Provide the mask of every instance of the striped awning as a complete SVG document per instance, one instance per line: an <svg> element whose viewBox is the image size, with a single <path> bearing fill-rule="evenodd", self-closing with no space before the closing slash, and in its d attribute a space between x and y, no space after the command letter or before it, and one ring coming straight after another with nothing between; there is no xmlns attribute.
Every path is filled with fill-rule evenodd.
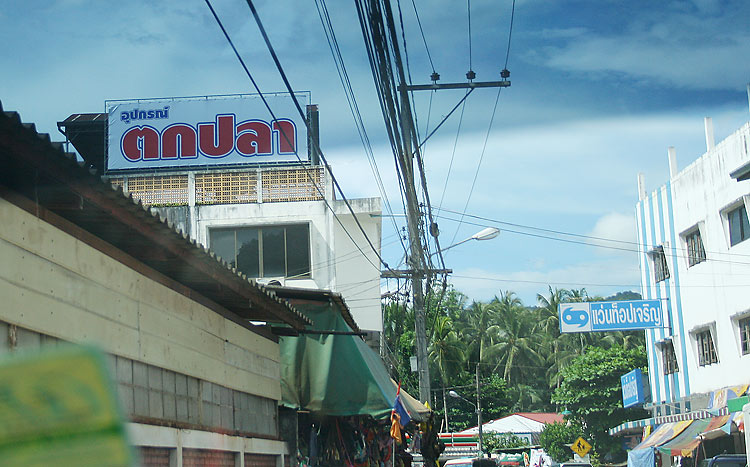
<svg viewBox="0 0 750 467"><path fill-rule="evenodd" d="M676 414L666 415L626 422L608 430L609 434L612 436L622 432L642 428L648 426L663 425L661 424L693 420L709 419L713 417L730 414L729 407L725 406L717 409L708 409Z"/></svg>

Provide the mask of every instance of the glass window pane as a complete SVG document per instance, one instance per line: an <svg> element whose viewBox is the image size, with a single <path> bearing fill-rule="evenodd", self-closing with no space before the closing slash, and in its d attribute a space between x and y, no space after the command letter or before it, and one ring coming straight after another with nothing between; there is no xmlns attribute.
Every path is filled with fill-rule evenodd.
<svg viewBox="0 0 750 467"><path fill-rule="evenodd" d="M259 259L259 249L258 230L254 228L237 229L237 241L238 249L237 260L238 264L237 268L245 274L250 277L256 278L260 276Z"/></svg>
<svg viewBox="0 0 750 467"><path fill-rule="evenodd" d="M740 231L741 227L740 220L740 209L736 209L728 213L728 217L730 230L730 244L734 245L738 243L742 240Z"/></svg>
<svg viewBox="0 0 750 467"><path fill-rule="evenodd" d="M309 232L309 226L305 224L306 225L286 226L286 232L287 264L287 271L288 277L308 277L310 273Z"/></svg>
<svg viewBox="0 0 750 467"><path fill-rule="evenodd" d="M263 272L263 277L285 276L285 262L284 228L280 227L262 228Z"/></svg>
<svg viewBox="0 0 750 467"><path fill-rule="evenodd" d="M750 235L750 225L748 219L747 212L744 205L739 208L741 231L741 241L747 239Z"/></svg>
<svg viewBox="0 0 750 467"><path fill-rule="evenodd" d="M229 263L233 267L235 267L235 230L227 229L216 230L212 229L209 231L210 239L210 249L218 256Z"/></svg>

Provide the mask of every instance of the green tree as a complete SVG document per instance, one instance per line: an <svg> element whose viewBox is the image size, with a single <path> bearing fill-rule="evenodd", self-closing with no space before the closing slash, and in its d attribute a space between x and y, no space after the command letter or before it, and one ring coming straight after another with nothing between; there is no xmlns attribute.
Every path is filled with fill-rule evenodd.
<svg viewBox="0 0 750 467"><path fill-rule="evenodd" d="M502 449L521 447L527 446L528 444L525 439L519 437L512 433L501 433L489 432L487 433L483 433L483 451L489 453L497 452Z"/></svg>
<svg viewBox="0 0 750 467"><path fill-rule="evenodd" d="M474 361L484 362L487 358L487 351L493 345L499 329L497 325L498 319L498 312L492 303L488 304L478 302L473 302L467 312L467 323L461 335L467 343L470 351L470 355Z"/></svg>
<svg viewBox="0 0 750 467"><path fill-rule="evenodd" d="M460 431L477 425L477 416L474 405L476 401L476 385L475 374L464 372L457 381L456 392L471 402L471 404L463 400L452 398L448 400L449 427L450 431ZM497 375L493 374L480 378L480 403L483 423L499 418L510 413L511 404L510 391L505 381Z"/></svg>
<svg viewBox="0 0 750 467"><path fill-rule="evenodd" d="M608 429L626 421L645 417L649 414L641 409L626 409L622 408L620 377L635 368L647 369L647 357L644 348L625 349L618 346L607 349L591 346L585 354L578 357L566 368L562 371L562 383L554 392L552 400L571 412L567 418L583 426L586 438L591 441L596 452L604 461L620 461L624 455L619 442L608 435Z"/></svg>
<svg viewBox="0 0 750 467"><path fill-rule="evenodd" d="M569 446L579 437L583 435L583 431L580 424L572 422L568 423L562 423L557 422L545 425L539 437L539 443L546 453L556 462L561 463L573 457L573 452Z"/></svg>
<svg viewBox="0 0 750 467"><path fill-rule="evenodd" d="M519 308L514 310L510 310L506 313L500 313L500 332L497 338L497 343L491 347L491 354L497 358L495 368L500 370L503 377L507 382L524 383L529 381L530 377L542 369L543 359L538 352L538 342L537 335L534 331L534 324L536 320L535 315L524 308Z"/></svg>

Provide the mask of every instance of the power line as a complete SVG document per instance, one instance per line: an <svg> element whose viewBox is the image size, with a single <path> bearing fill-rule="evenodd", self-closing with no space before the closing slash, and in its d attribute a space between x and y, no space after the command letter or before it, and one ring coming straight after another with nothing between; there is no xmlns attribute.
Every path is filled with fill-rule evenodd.
<svg viewBox="0 0 750 467"><path fill-rule="evenodd" d="M300 116L309 128L309 123L299 103L272 45L252 0L246 0L249 7L259 28L260 32L286 87L297 109ZM380 254L376 249L361 224L332 171L329 168L329 173L334 184L353 217L354 220L368 244L383 266L390 270L389 266L382 258ZM324 164L328 167L330 167L317 141L313 141L316 150ZM351 236L347 233L351 240L356 244ZM368 262L369 258L362 252ZM343 223L339 220L341 224L343 229ZM207 4L210 1L206 0Z"/></svg>
<svg viewBox="0 0 750 467"><path fill-rule="evenodd" d="M514 279L491 278L484 276L467 276L454 274L453 277L457 278L477 280L482 280L494 282L513 283L523 283L547 285L553 285L580 286L603 287L636 288L641 288L640 284L636 285L628 284L611 284L591 283L575 282L553 281L538 281ZM675 288L721 288L750 287L750 284L730 284L718 285L712 284L704 285L692 284L690 285L680 284Z"/></svg>
<svg viewBox="0 0 750 467"><path fill-rule="evenodd" d="M415 1L416 0L412 0L412 3L418 25L423 41L433 74L437 72L436 71L434 65L426 39Z"/></svg>
<svg viewBox="0 0 750 467"><path fill-rule="evenodd" d="M460 133L465 109L466 102L464 99L459 119L456 135L450 160L448 170L447 172L443 189L438 207L438 212L442 207L443 203L445 194L447 190L448 183L452 169ZM468 89L466 94L468 94Z"/></svg>
<svg viewBox="0 0 750 467"><path fill-rule="evenodd" d="M564 242L591 246L622 251L639 253L648 252L654 248L648 245L636 242L566 232L557 230L547 229L502 221L480 216L468 214L463 214L463 216L491 222L498 225L506 225L554 234L573 237L635 246L635 249L631 248L601 245L595 243L579 241L543 235L535 234L509 229L501 229L502 231L540 238L544 238ZM738 253L721 252L709 250L705 253L736 257L750 257L750 255ZM710 260L732 264L749 265L749 262L726 260L713 258ZM683 258L688 258L688 255L678 254L679 249L676 247L670 247L666 250L674 251L670 255ZM443 208L442 211L458 215L463 213ZM464 221L466 224L487 227L487 224L475 223ZM458 220L445 216L438 215L438 217L458 222Z"/></svg>
<svg viewBox="0 0 750 467"><path fill-rule="evenodd" d="M506 52L506 57L504 66L504 70L507 70L511 45L512 32L513 28L514 21L515 5L516 1L514 0L512 2L511 16L509 29L507 49Z"/></svg>
<svg viewBox="0 0 750 467"><path fill-rule="evenodd" d="M386 208L389 213L393 215L391 204L381 178L370 142L355 96L333 27L325 0L316 0L316 5L319 15L337 70L343 88L361 141L365 149L366 154L377 183L379 190L385 201ZM402 248L406 253L406 247L402 240ZM392 220L395 229L398 230L395 220ZM404 201L402 196L402 206Z"/></svg>
<svg viewBox="0 0 750 467"><path fill-rule="evenodd" d="M503 88L500 87L497 94L485 139L483 146L471 186L464 208L464 214L468 208L469 203L475 187L478 176L485 153L495 116L499 100L500 94ZM455 242L461 223L460 221L459 224L454 234L451 244ZM463 221L463 214L462 219Z"/></svg>

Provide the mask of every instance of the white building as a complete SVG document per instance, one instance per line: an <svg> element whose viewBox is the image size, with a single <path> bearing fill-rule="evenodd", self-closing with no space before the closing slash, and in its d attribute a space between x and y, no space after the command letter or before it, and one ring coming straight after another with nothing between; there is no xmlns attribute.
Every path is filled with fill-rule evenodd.
<svg viewBox="0 0 750 467"><path fill-rule="evenodd" d="M710 391L750 382L750 249L748 215L750 204L750 183L747 179L750 163L750 122L715 145L711 118L706 118L707 152L681 171L677 169L674 148L669 149L670 180L652 193L646 194L643 178L639 176L639 201L636 207L642 285L645 299L661 299L666 319L664 328L646 330L651 394L656 416L706 408Z"/></svg>
<svg viewBox="0 0 750 467"><path fill-rule="evenodd" d="M168 159L166 146L157 147L147 156L147 137L140 135L130 147L135 155L129 160L121 160L114 171L109 171L110 181L168 218L175 228L212 250L230 265L260 283L328 290L342 294L361 330L369 332L376 342L381 331L380 278L381 203L379 198L354 199L347 202L336 198L330 168L320 164L316 155L317 134L307 135L307 149L302 162L277 148L285 142L275 129L276 121L296 122L293 138L301 154L305 145L305 124L288 109L284 115L291 117L267 123L259 119L268 113L264 107L257 107L257 96L229 96L216 99L184 99L160 100L158 105L148 101L138 101L131 106L142 110L150 105L169 110L176 122L190 121L193 104L203 105L209 103L216 109L216 118L225 118L228 112L252 116L256 120L247 120L221 136L221 125L217 123L216 141L229 134L229 147L237 148L227 156L206 158L202 151L213 144L189 134L194 127L184 123L173 123L160 133L154 130L153 138L164 142L176 125L186 133L172 140L171 155ZM114 127L123 126L118 116L128 103L123 103L108 114L74 114L58 125L85 160L103 171L112 166L120 137L111 135ZM260 151L260 131L244 129L243 125L266 125L269 155L237 156L241 138L249 138L252 144L243 146L245 151ZM168 125L170 121L129 122L130 130L140 131L153 125ZM201 110L197 126L210 126L215 114ZM308 106L308 120L317 125L317 106ZM188 136L192 138L192 155L182 157ZM105 158L108 127L110 154ZM121 113L136 119L138 111ZM277 96L276 104L290 106Z"/></svg>

